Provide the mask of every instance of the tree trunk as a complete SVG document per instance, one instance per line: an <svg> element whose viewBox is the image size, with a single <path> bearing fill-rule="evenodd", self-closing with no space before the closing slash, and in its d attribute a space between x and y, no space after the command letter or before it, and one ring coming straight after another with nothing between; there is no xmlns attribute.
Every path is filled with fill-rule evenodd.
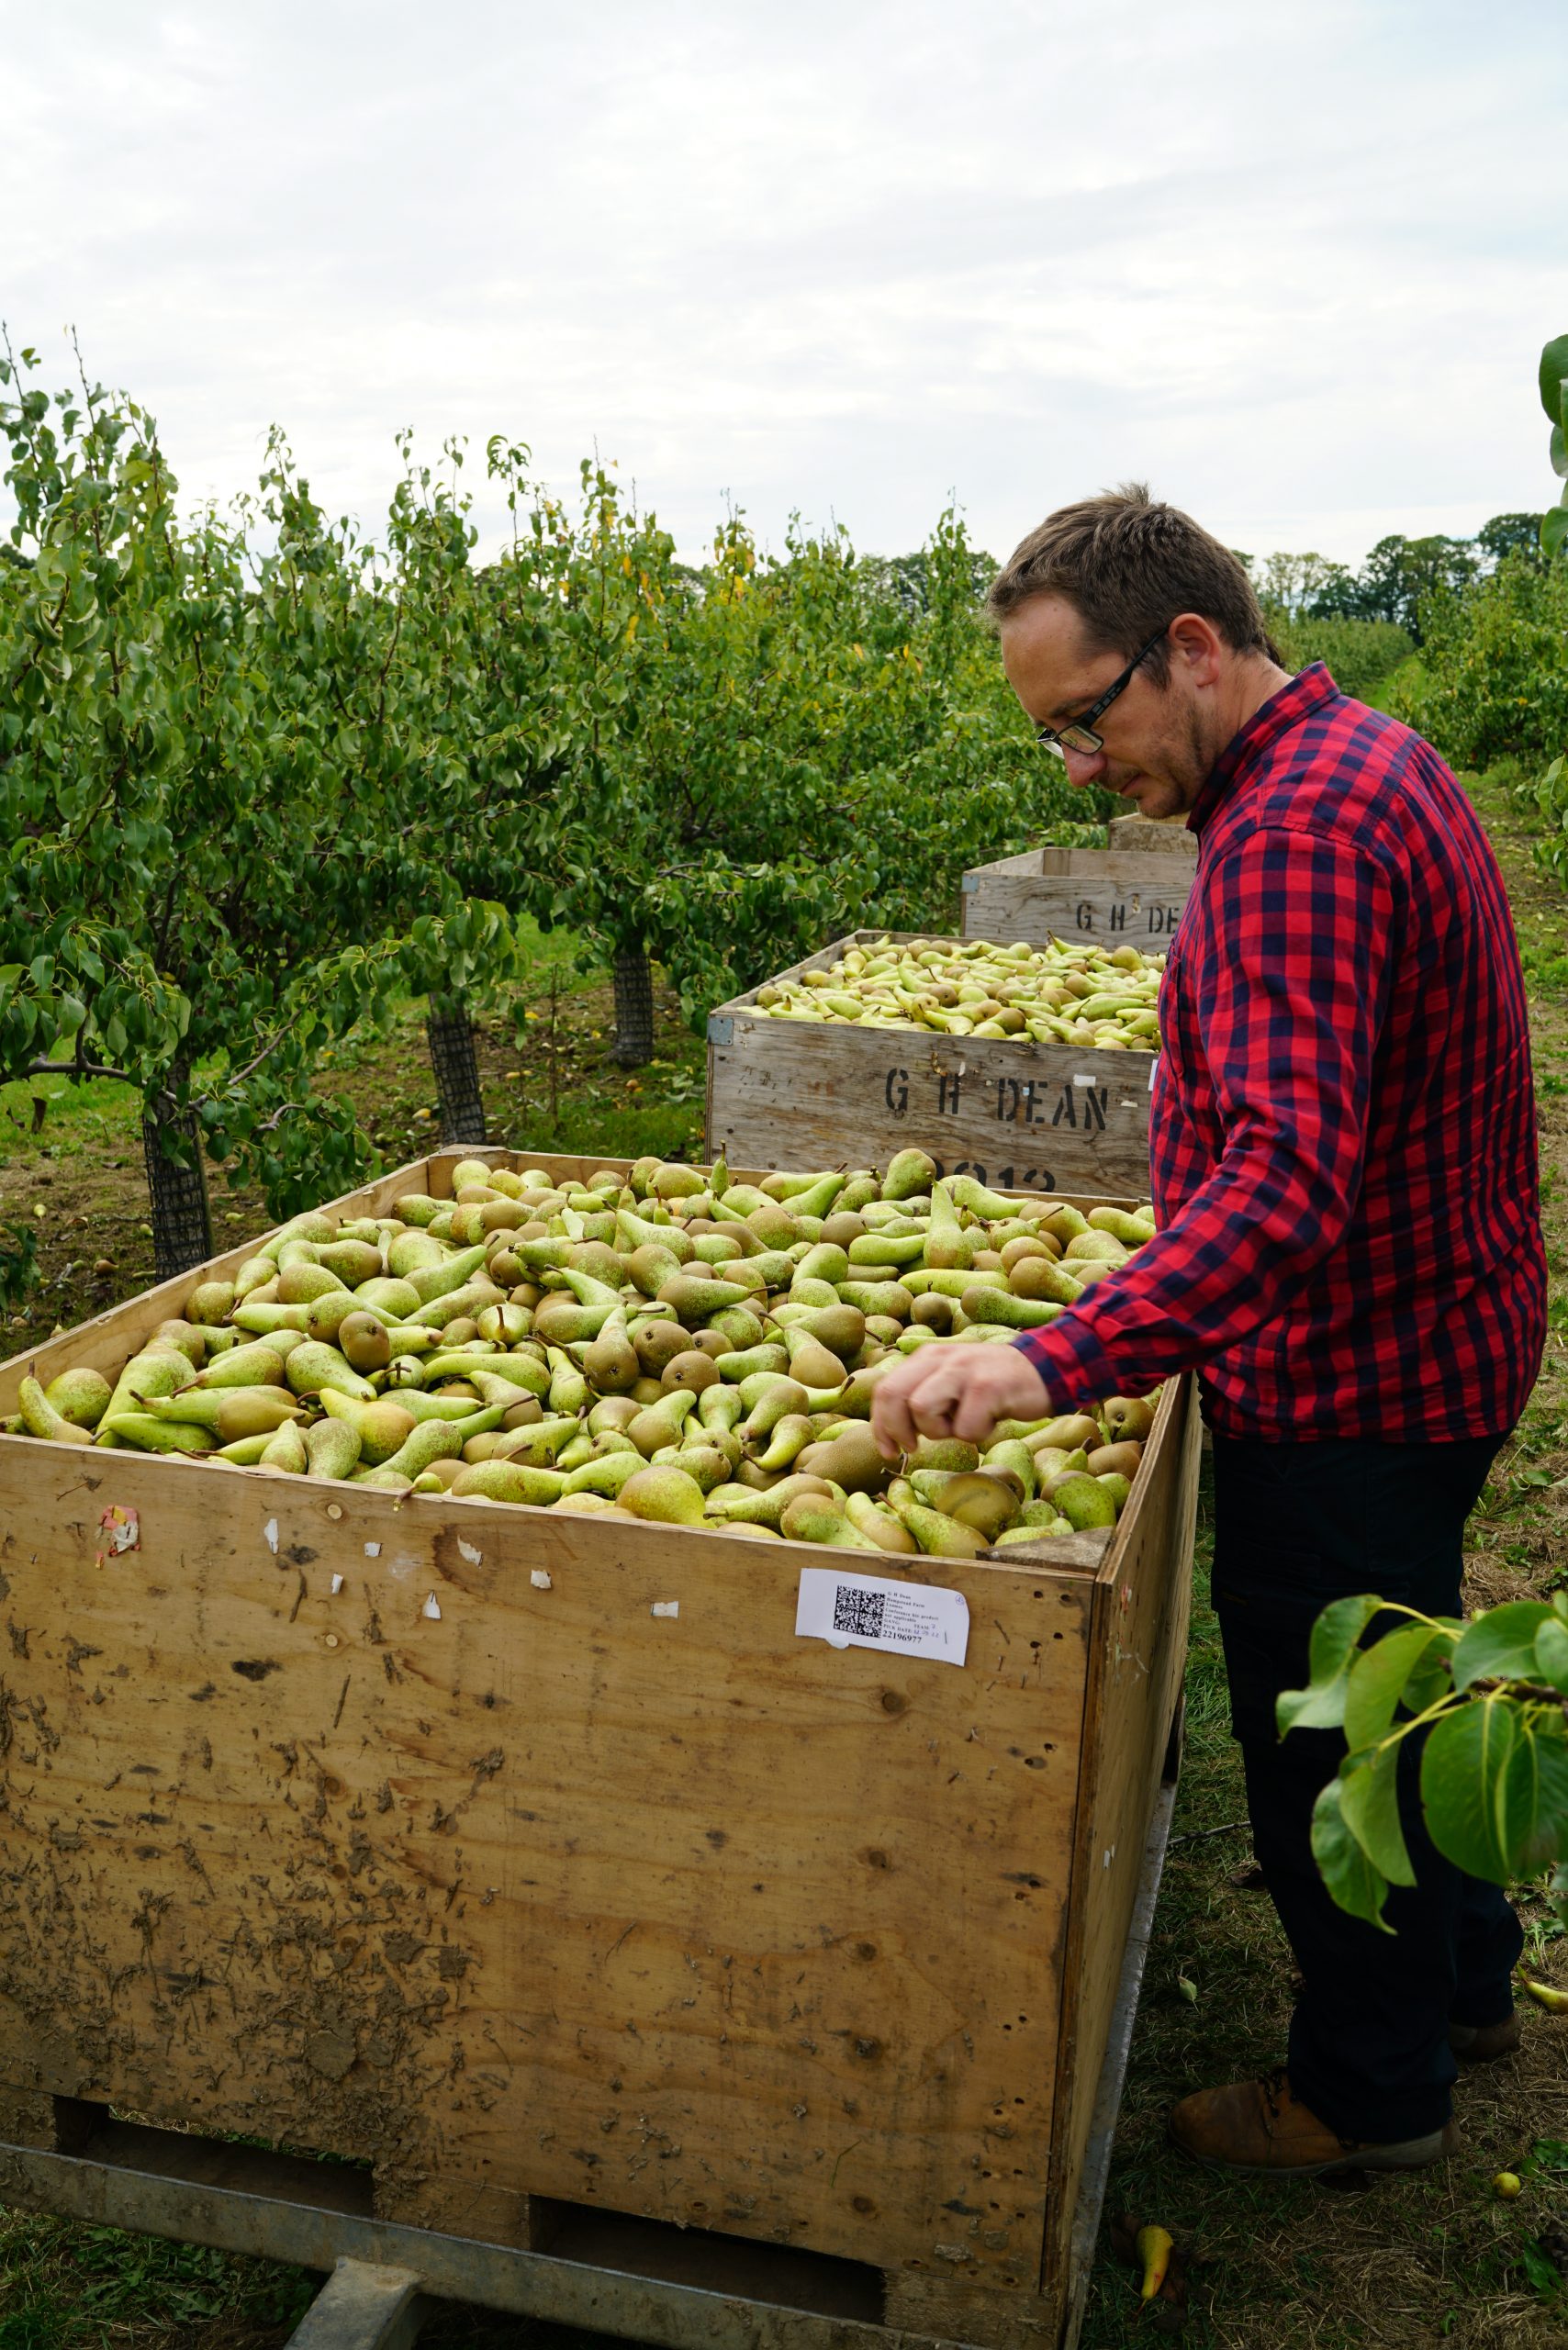
<svg viewBox="0 0 1568 2350"><path fill-rule="evenodd" d="M159 1281L169 1279L209 1260L214 1251L199 1125L193 1112L173 1113L166 1099L154 1094L144 1104L142 1125L144 1158L151 1203L155 1268ZM171 1073L171 1087L176 1090L187 1073L181 1067Z"/></svg>
<svg viewBox="0 0 1568 2350"><path fill-rule="evenodd" d="M442 1142L482 1147L487 1141L473 1025L461 997L431 998L427 1027L430 1053L437 1091Z"/></svg>
<svg viewBox="0 0 1568 2350"><path fill-rule="evenodd" d="M621 1067L643 1067L653 1058L654 1043L652 975L647 951L640 941L617 950L613 964L614 998L616 1026L613 1058Z"/></svg>

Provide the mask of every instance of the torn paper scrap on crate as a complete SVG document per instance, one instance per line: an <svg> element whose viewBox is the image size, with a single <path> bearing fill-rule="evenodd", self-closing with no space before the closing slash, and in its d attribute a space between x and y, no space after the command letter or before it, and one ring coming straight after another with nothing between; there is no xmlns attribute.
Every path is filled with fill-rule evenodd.
<svg viewBox="0 0 1568 2350"><path fill-rule="evenodd" d="M834 1647L858 1646L963 1665L967 1654L969 1611L963 1594L940 1587L880 1579L834 1569L804 1568L801 1574L796 1623L797 1637L820 1638Z"/></svg>
<svg viewBox="0 0 1568 2350"><path fill-rule="evenodd" d="M140 1540L139 1513L135 1506L112 1505L102 1513L99 1522L100 1531L106 1536L106 1547L96 1553L96 1565L102 1568L106 1558L140 1549Z"/></svg>

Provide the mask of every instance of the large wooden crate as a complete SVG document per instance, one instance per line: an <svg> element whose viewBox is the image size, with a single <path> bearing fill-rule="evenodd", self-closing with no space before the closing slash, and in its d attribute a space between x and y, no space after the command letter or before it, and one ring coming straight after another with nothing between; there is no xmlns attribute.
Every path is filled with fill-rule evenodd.
<svg viewBox="0 0 1568 2350"><path fill-rule="evenodd" d="M367 2162L379 2217L502 2244L566 2247L597 2210L858 2262L888 2323L1005 2349L1060 2340L1072 2277L1071 2221L1143 1850L1182 1677L1199 1431L1192 1391L1170 1383L1115 1535L1040 1543L967 1564L901 1559L897 1572L965 1594L971 1632L963 1668L795 1637L800 1571L833 1556L805 1546L573 1516L0 1437L0 1589L8 1632L0 1696L0 2141L69 2148L93 2105ZM85 1361L111 1374L198 1278L193 1273L0 1368L0 1411L13 1409L20 1378ZM345 1211L377 1214L409 1188L450 1192L451 1151L355 1193ZM602 1162L489 1157L581 1175Z"/></svg>
<svg viewBox="0 0 1568 2350"><path fill-rule="evenodd" d="M1109 946L1134 945L1146 953L1162 953L1179 921L1196 871L1191 856L1152 855L1116 849L1072 849L1044 846L966 872L962 883L964 936L1043 946L1052 937L1093 941Z"/></svg>
<svg viewBox="0 0 1568 2350"><path fill-rule="evenodd" d="M758 1166L879 1165L902 1147L927 1150L944 1174L969 1171L1002 1190L1146 1196L1148 1186L1148 1115L1154 1057L1147 1052L1095 1049L1011 1038L956 1037L924 1030L776 1019L757 1009L755 990L719 1007L708 1022L707 1145L711 1156ZM858 929L780 975L786 979L834 962L851 946L889 934Z"/></svg>

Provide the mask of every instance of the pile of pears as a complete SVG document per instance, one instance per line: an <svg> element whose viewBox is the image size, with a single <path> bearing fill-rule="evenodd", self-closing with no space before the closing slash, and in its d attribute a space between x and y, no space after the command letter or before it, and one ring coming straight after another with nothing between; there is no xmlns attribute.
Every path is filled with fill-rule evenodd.
<svg viewBox="0 0 1568 2350"><path fill-rule="evenodd" d="M577 1181L472 1158L454 1168L452 1199L409 1193L385 1217L296 1216L228 1279L202 1279L113 1382L85 1366L24 1383L7 1431L79 1446L150 1451L415 1494L441 1494L893 1554L970 1557L994 1545L1114 1526L1155 1417L1152 1399L1127 1396L1037 1422L1002 1422L986 1449L948 1438L890 1463L874 1443L868 1418L878 1378L912 1349L960 1337L1002 1341L1058 1316L1154 1234L1153 1212L1002 1196L967 1175L940 1181L924 1152L906 1148L877 1170L767 1175L758 1186L650 1158Z"/></svg>
<svg viewBox="0 0 1568 2350"><path fill-rule="evenodd" d="M830 967L767 984L756 992L755 1009L774 1018L817 1023L848 1022L869 1027L925 1029L941 1033L1151 1052L1159 1050L1157 998L1164 960L1127 945L1114 948L1053 938L1046 947L920 938L896 942L887 936L852 947Z"/></svg>

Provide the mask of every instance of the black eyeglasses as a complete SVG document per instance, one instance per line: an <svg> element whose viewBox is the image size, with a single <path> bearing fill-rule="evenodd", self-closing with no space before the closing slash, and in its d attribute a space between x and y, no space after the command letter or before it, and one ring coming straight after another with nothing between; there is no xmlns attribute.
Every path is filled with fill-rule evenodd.
<svg viewBox="0 0 1568 2350"><path fill-rule="evenodd" d="M1119 676L1085 713L1082 719L1058 730L1042 724L1036 727L1036 740L1045 747L1059 751L1069 747L1091 756L1103 749L1103 737L1094 729L1092 722L1098 719L1127 687L1139 666L1168 633L1169 622L1144 645Z"/></svg>

